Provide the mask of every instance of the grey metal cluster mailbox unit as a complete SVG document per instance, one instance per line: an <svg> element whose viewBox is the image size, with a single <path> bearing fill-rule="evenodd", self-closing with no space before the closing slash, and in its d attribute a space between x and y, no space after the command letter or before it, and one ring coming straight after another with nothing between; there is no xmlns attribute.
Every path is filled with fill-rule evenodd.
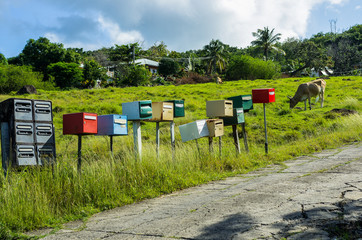
<svg viewBox="0 0 362 240"><path fill-rule="evenodd" d="M22 166L30 166L43 165L48 163L52 163L55 159L55 142L53 121L52 114L52 101L24 99L11 98L0 103L1 138L2 150L2 160L3 168L6 169L9 165L17 167Z"/></svg>

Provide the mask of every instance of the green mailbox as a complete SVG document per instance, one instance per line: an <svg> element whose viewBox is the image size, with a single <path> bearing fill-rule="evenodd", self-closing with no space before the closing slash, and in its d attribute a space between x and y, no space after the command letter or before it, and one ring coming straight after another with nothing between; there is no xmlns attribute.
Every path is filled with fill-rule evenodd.
<svg viewBox="0 0 362 240"><path fill-rule="evenodd" d="M244 112L243 108L234 108L233 111L233 116L231 117L222 117L220 118L224 120L224 126L237 125L245 122L244 113Z"/></svg>
<svg viewBox="0 0 362 240"><path fill-rule="evenodd" d="M228 99L233 101L233 107L236 108L243 108L244 112L248 112L248 111L253 109L252 95L238 95L240 96L229 97Z"/></svg>
<svg viewBox="0 0 362 240"><path fill-rule="evenodd" d="M184 104L184 100L169 100L165 102L172 102L174 105L174 118L179 117L185 117L185 111Z"/></svg>

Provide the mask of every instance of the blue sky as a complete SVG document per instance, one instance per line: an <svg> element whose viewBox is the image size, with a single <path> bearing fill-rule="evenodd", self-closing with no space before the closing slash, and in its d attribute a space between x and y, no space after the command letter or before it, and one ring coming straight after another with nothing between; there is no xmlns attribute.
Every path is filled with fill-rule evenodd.
<svg viewBox="0 0 362 240"><path fill-rule="evenodd" d="M282 41L288 37L307 38L319 32L325 33L331 31L331 20L335 21L335 31L342 32L357 24L362 24L362 0L356 0L112 0L4 0L0 0L0 53L4 54L6 58L17 56L23 49L28 40L46 37L53 42L63 43L65 47L78 47L87 50L91 50L136 42L140 42L144 50L161 41L167 45L169 50L181 51L200 49L212 39L218 39L227 44L239 47L247 47L253 39L252 32L267 26L282 34Z"/></svg>

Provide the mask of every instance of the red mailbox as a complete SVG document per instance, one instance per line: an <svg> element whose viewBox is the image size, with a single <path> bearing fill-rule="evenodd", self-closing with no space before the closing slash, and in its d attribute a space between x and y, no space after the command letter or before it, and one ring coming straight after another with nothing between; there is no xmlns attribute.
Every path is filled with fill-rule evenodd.
<svg viewBox="0 0 362 240"><path fill-rule="evenodd" d="M275 89L273 88L269 88L265 89L252 89L252 99L253 103L268 103L275 102Z"/></svg>
<svg viewBox="0 0 362 240"><path fill-rule="evenodd" d="M63 116L63 133L64 135L69 134L75 135L92 134L97 134L97 114L95 113L88 113L83 112L79 113L65 114Z"/></svg>

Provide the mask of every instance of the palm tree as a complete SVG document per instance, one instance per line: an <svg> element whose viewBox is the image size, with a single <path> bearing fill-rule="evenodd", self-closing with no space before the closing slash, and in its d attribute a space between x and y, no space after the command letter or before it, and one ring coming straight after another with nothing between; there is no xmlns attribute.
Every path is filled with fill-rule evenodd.
<svg viewBox="0 0 362 240"><path fill-rule="evenodd" d="M220 71L220 72L224 69L225 69L227 61L226 58L226 53L225 46L220 40L216 40L212 39L210 43L208 45L204 46L203 50L207 53L206 54L208 61L208 73L212 73L216 70L217 66Z"/></svg>
<svg viewBox="0 0 362 240"><path fill-rule="evenodd" d="M276 47L276 43L281 39L281 35L282 34L278 33L274 35L274 28L270 31L268 27L264 27L264 29L259 29L255 32L252 33L255 38L256 36L256 40L252 41L251 44L263 50L263 55L264 53L265 60L268 60L268 55L269 51L273 50L279 52L285 55L284 51Z"/></svg>

